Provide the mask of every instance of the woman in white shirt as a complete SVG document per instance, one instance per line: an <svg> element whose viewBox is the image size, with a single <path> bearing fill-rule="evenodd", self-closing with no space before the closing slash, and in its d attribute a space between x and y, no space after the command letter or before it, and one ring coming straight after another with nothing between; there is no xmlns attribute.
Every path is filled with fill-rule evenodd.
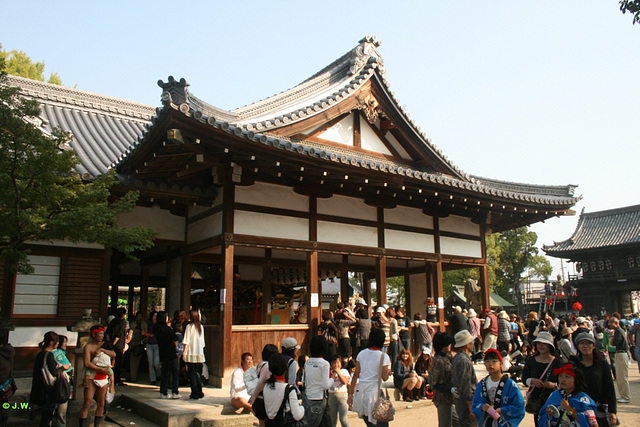
<svg viewBox="0 0 640 427"><path fill-rule="evenodd" d="M202 389L202 381L201 379L203 362L205 362L204 351L205 344L204 337L204 329L201 323L199 310L191 310L190 315L190 321L185 330L183 341L184 346L183 359L187 366L190 378L190 384L191 390L190 399L199 399L204 397Z"/></svg>
<svg viewBox="0 0 640 427"><path fill-rule="evenodd" d="M363 419L368 427L375 425L379 427L387 427L388 423L377 422L372 416L372 411L378 396L378 383L380 379L384 382L388 379L391 371L391 362L389 356L381 351L385 340L385 333L380 329L372 329L368 342L369 347L358 354L356 361L356 368L349 388L348 399L348 404L353 406L353 410Z"/></svg>
<svg viewBox="0 0 640 427"><path fill-rule="evenodd" d="M286 357L279 353L275 353L269 359L268 366L273 376L267 382L263 390L264 403L266 412L268 419L264 422L268 427L272 425L283 425L283 419L286 413L289 413L295 421L301 421L305 414L305 408L300 404L295 386L288 384L284 377L284 374L287 368L287 361ZM289 392L285 397L285 391ZM284 410L280 413L280 407Z"/></svg>

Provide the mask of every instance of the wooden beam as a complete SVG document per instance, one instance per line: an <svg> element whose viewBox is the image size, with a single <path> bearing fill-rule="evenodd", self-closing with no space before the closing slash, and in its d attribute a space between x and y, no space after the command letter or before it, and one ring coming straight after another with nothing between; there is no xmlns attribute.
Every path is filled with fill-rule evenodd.
<svg viewBox="0 0 640 427"><path fill-rule="evenodd" d="M142 277L140 289L140 310L143 314L143 318L147 318L148 314L147 305L148 307L148 296L149 280L149 276L150 266L142 266Z"/></svg>
<svg viewBox="0 0 640 427"><path fill-rule="evenodd" d="M481 294L483 310L486 309L491 309L490 298L490 290L488 274L488 267L485 265L479 267L479 284L481 288ZM482 313L478 313L479 317Z"/></svg>
<svg viewBox="0 0 640 427"><path fill-rule="evenodd" d="M220 322L222 335L221 350L221 362L218 368L218 374L220 378L228 378L235 366L234 361L231 360L232 355L231 351L232 347L231 341L232 337L233 307L233 291L234 269L234 245L230 244L224 246L223 257L223 267L221 285L221 306L221 317Z"/></svg>
<svg viewBox="0 0 640 427"><path fill-rule="evenodd" d="M437 261L434 266L435 284L434 288L435 294L435 301L438 306L438 313L439 331L445 332L446 328L445 323L444 310L440 304L441 299L444 300L443 290L442 269L442 261Z"/></svg>
<svg viewBox="0 0 640 427"><path fill-rule="evenodd" d="M376 268L377 296L377 304L382 305L387 303L386 288L387 283L386 260L385 256L380 258L376 259Z"/></svg>
<svg viewBox="0 0 640 427"><path fill-rule="evenodd" d="M362 144L361 143L361 130L360 115L361 117L359 110L354 110L354 116L353 114L354 119L353 124L353 133L354 147L361 148Z"/></svg>
<svg viewBox="0 0 640 427"><path fill-rule="evenodd" d="M321 312L322 308L321 303L321 295L319 294L318 273L318 252L312 251L307 253L307 290L307 311L308 309L307 317L312 336L318 333L318 328L321 321ZM316 307L312 307L312 298L317 305Z"/></svg>
<svg viewBox="0 0 640 427"><path fill-rule="evenodd" d="M341 295L341 301L347 305L349 298L349 280L348 259L348 255L342 255L343 267L340 271Z"/></svg>
<svg viewBox="0 0 640 427"><path fill-rule="evenodd" d="M263 291L262 300L262 324L271 324L271 311L270 313L272 298L272 286L271 282L272 266L271 262L272 254L271 249L265 249L265 257L266 263L263 264L262 275L262 293Z"/></svg>

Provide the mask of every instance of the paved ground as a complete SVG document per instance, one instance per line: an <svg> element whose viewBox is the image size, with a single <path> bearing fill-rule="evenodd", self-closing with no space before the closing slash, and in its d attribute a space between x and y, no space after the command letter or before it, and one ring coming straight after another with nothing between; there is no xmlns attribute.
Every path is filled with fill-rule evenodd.
<svg viewBox="0 0 640 427"><path fill-rule="evenodd" d="M113 417L112 425L144 427L158 425L189 425L248 426L257 425L257 419L250 415L242 414L238 411L233 411L229 404L228 389L204 388L205 398L198 401L187 400L189 387L181 388L182 400L168 400L159 398L158 388L149 385L133 384L127 387L118 387L117 392L121 399L110 407L108 415ZM419 420L426 421L426 425L437 425L437 412L431 401L421 401L417 403L394 402L397 411L393 424L408 425ZM633 427L640 426L640 376L635 361L630 367L630 379L632 398L632 404L619 404L619 415L622 426ZM12 414L10 425L33 425L38 423L28 420L26 411ZM365 426L364 422L356 417L356 413L350 413L349 422L352 427ZM19 381L20 390L17 396L18 400L24 399L23 391L29 389L26 379ZM151 422L135 414L147 413L152 410L156 422ZM534 425L532 415L527 414L521 426L530 427ZM475 366L479 380L486 375L483 365L479 364ZM75 417L71 416L69 426L77 425ZM193 419L194 413L198 418L197 424L186 420ZM172 417L170 423L166 420ZM391 380L388 385L392 387Z"/></svg>

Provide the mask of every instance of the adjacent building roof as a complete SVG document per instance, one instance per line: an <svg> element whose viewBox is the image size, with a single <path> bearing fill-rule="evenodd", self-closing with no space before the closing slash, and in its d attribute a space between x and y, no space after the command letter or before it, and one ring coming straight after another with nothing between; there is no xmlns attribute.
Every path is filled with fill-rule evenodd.
<svg viewBox="0 0 640 427"><path fill-rule="evenodd" d="M583 209L573 235L566 240L547 246L542 246L547 255L557 257L569 257L574 254L590 250L620 247L636 244L640 244L640 205L589 213L585 213Z"/></svg>
<svg viewBox="0 0 640 427"><path fill-rule="evenodd" d="M448 306L454 304L454 300L457 300L466 305L466 298L464 295L464 287L462 286L453 285L452 289L450 294L445 301L445 305ZM496 293L492 292L490 294L490 304L492 308L501 307L507 308L510 307L514 307L515 305L509 302Z"/></svg>
<svg viewBox="0 0 640 427"><path fill-rule="evenodd" d="M7 75L10 86L19 86L23 95L38 101L41 106L41 127L46 132L50 132L57 127L72 134L73 138L69 145L75 150L81 162L77 169L81 173L95 176L105 173L124 152L131 147L136 139L141 137L155 112L155 108L151 106L56 85L15 76Z"/></svg>

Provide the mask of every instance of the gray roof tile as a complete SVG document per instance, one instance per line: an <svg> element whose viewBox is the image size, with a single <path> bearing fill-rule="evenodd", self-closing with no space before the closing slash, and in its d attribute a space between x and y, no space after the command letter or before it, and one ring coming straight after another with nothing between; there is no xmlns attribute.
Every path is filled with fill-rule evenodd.
<svg viewBox="0 0 640 427"><path fill-rule="evenodd" d="M551 246L542 246L547 255L560 257L569 253L592 249L607 248L636 244L640 244L640 205L589 213L582 212L574 233L569 239L559 242L555 242Z"/></svg>

